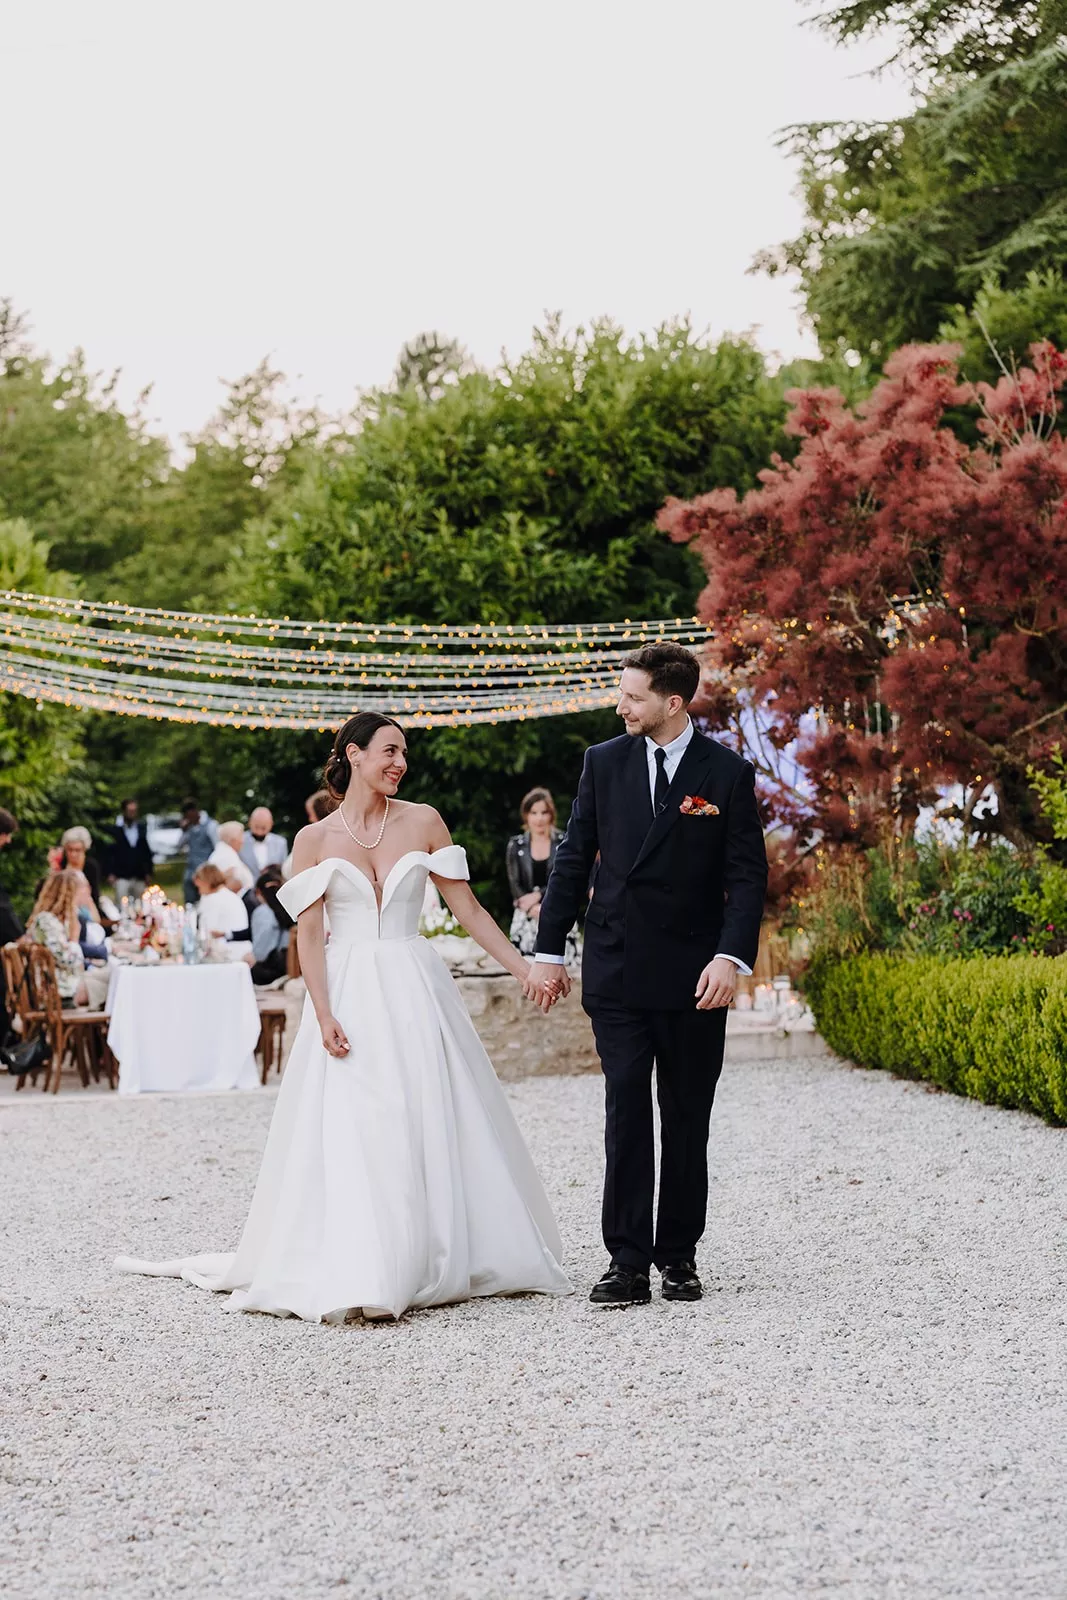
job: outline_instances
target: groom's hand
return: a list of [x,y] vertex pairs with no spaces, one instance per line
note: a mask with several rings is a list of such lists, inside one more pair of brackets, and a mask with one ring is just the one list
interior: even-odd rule
[[547,1013],[557,999],[564,998],[569,994],[571,985],[565,967],[558,964],[535,961],[530,967],[524,986],[524,993]]
[[734,963],[723,957],[716,957],[701,972],[695,991],[697,1009],[706,1010],[729,1006],[734,998],[738,969]]

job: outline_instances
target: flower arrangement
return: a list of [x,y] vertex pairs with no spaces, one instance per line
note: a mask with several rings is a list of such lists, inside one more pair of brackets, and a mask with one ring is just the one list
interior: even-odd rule
[[442,905],[424,912],[420,919],[420,932],[426,939],[446,935],[463,935],[465,931],[454,915],[447,907]]

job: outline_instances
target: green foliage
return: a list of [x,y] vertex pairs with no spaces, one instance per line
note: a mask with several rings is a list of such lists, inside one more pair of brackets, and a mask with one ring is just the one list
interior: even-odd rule
[[[1067,866],[1049,851],[1042,850],[1036,864],[1035,880],[1021,890],[1016,902],[1017,909],[1029,922],[1028,945],[1036,951],[1048,955],[1059,955],[1067,951]],[[1051,770],[1028,769],[1028,775],[1054,839],[1059,842],[1067,841],[1067,759],[1062,748],[1057,747],[1051,758]]]
[[145,535],[149,503],[167,469],[165,443],[151,436],[139,411],[127,416],[118,405],[115,376],[105,382],[87,371],[80,351],[58,366],[32,352],[9,301],[0,301],[0,515],[25,519],[50,548],[52,565],[83,577],[89,587],[107,587],[107,573],[114,563],[137,548]]
[[414,387],[368,396],[357,431],[310,464],[300,482],[253,525],[245,560],[247,601],[262,613],[430,621],[501,620],[586,620],[671,614],[691,609],[702,580],[697,561],[656,532],[653,520],[667,493],[696,492],[711,483],[750,486],[779,439],[784,410],[780,388],[766,375],[760,354],[744,340],[705,344],[683,323],[630,343],[608,322],[568,335],[552,322],[527,355],[495,374],[466,373],[429,401]]
[[908,959],[868,953],[841,961],[824,959],[812,969],[806,987],[820,1033],[837,1054],[858,1064],[932,1082],[945,1089],[990,1103],[1029,1110],[1060,1126],[1067,1121],[1067,960],[1052,961],[1038,957],[993,957],[979,962],[930,957]]
[[[86,799],[80,719],[66,709],[13,694],[0,695],[0,805],[14,814],[21,827],[12,844],[5,849],[2,861],[3,883],[18,909],[26,910],[34,887],[44,868],[47,848],[56,842],[55,824],[64,804]],[[75,587],[69,575],[50,570],[48,544],[34,538],[28,524],[19,518],[0,521],[0,587],[25,589],[40,593],[70,594]]]
[[892,30],[898,45],[890,59],[918,72],[936,76],[977,73],[1032,52],[1037,45],[1053,43],[1063,33],[1066,9],[1062,0],[846,0],[819,15],[818,25],[842,43]]
[[939,328],[939,339],[961,345],[960,375],[971,382],[984,381],[995,384],[1006,371],[1013,372],[1026,363],[1030,344],[1040,338],[1049,340],[1059,349],[1067,348],[1067,282],[1059,271],[1051,269],[1045,272],[1031,271],[1020,286],[1004,289],[993,279],[986,281],[970,306],[960,304]]
[[221,613],[233,609],[229,570],[239,556],[241,532],[293,478],[321,435],[323,420],[315,411],[301,409],[282,399],[283,375],[262,362],[251,374],[229,385],[221,409],[199,433],[186,438],[190,458],[161,481],[146,506],[143,536],[138,548],[115,566],[109,576],[109,593],[135,604]]
[[[795,270],[822,348],[882,354],[905,342],[934,339],[939,326],[972,302],[986,281],[1014,290],[1026,285],[1028,273],[1067,266],[1067,52],[1063,46],[1064,5],[944,6],[935,2],[921,5],[851,4],[831,12],[827,23],[843,38],[910,17],[915,27],[904,57],[924,74],[924,97],[910,116],[888,124],[811,124],[787,130],[782,141],[799,160],[808,222],[800,235],[758,258],[756,266],[771,273]],[[999,13],[999,24],[986,36],[972,23],[980,10]],[[1030,328],[1026,343],[1049,332],[1038,324]]]
[[929,837],[917,842],[891,839],[863,853],[821,857],[813,891],[796,910],[816,958],[836,960],[869,950],[916,954],[980,955],[1038,949],[1031,896],[1038,893],[1045,862],[1041,854],[1022,853],[1000,839],[949,846]]

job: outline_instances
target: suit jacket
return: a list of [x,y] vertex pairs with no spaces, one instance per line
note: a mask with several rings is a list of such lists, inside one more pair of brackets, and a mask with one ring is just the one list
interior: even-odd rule
[[[282,865],[288,857],[288,846],[285,837],[273,833],[266,835],[267,855],[266,865]],[[258,864],[252,847],[253,843],[251,834],[246,830],[239,854],[240,858],[253,873],[253,880],[257,879],[261,870]]]
[[[562,956],[567,933],[586,899],[592,871],[592,894],[586,913],[582,974],[584,1001],[606,1000],[641,1009],[690,1009],[695,1003],[694,992],[700,972],[717,953],[733,954],[751,967],[755,964],[767,877],[766,850],[756,803],[753,766],[727,748],[695,731],[675,774],[663,812],[653,817],[645,739],[624,735],[588,749],[567,832],[558,849],[540,914],[537,950]],[[715,815],[684,815],[679,809],[686,795],[699,796],[717,808]]]
[[107,871],[116,878],[130,878],[151,879],[154,868],[152,853],[147,840],[147,824],[143,821],[137,821],[137,842],[131,847],[125,829],[121,824],[114,826],[107,856]]

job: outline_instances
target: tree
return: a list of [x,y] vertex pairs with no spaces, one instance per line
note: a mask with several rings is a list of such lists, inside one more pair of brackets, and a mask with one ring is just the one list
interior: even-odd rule
[[967,380],[996,383],[1000,376],[1025,364],[1035,329],[1043,329],[1043,336],[1059,349],[1067,349],[1067,283],[1059,272],[1051,269],[1046,272],[1030,272],[1020,286],[1010,289],[1002,287],[993,279],[986,283],[969,306],[960,304],[940,328],[940,339],[961,347],[960,372]]
[[149,503],[168,467],[165,442],[150,435],[139,408],[127,416],[120,407],[116,396],[117,374],[104,381],[86,370],[83,354],[76,350],[62,366],[34,353],[26,338],[25,322],[7,301],[0,302],[0,515],[25,519],[49,548],[53,566],[80,576],[94,594],[106,590],[113,564],[137,548],[143,538]]
[[435,331],[421,334],[402,347],[394,374],[394,386],[401,391],[411,389],[423,400],[438,399],[446,387],[454,383],[461,377],[477,369],[463,346]]
[[[801,442],[795,461],[774,457],[758,488],[741,499],[729,488],[666,506],[659,524],[672,538],[700,549],[709,575],[700,612],[717,630],[707,699],[725,716],[738,691],[776,750],[796,744],[796,760],[813,796],[807,816],[785,796],[780,808],[809,837],[870,844],[891,805],[905,825],[948,784],[964,785],[962,816],[971,831],[998,831],[1021,845],[1040,832],[1027,766],[1042,761],[1066,729],[1067,681],[1067,443],[1055,428],[1067,381],[1067,358],[1047,344],[1033,347],[1030,366],[992,386],[960,384],[954,347],[908,347],[894,354],[871,398],[853,412],[834,390],[793,391],[787,430]],[[976,444],[967,444],[944,423],[948,411],[971,408]]]
[[189,610],[218,611],[230,610],[228,570],[238,558],[242,530],[251,519],[261,515],[280,488],[294,475],[305,454],[322,438],[326,423],[317,411],[298,407],[281,397],[284,376],[264,360],[248,375],[227,385],[226,398],[216,414],[199,433],[184,438],[190,456],[182,466],[170,470],[146,505],[142,538],[137,549],[114,567],[110,576],[111,591],[134,604]]
[[[1008,288],[1020,288],[1029,273],[1067,265],[1067,52],[1063,47],[1064,1],[963,5],[953,0],[924,0],[916,5],[860,2],[831,10],[821,22],[842,40],[889,24],[903,28],[903,58],[916,74],[920,101],[913,115],[888,124],[812,124],[786,130],[782,142],[799,160],[808,222],[799,236],[757,258],[757,270],[798,272],[808,314],[824,351],[845,348],[881,356],[904,341],[932,339],[961,302],[968,306],[987,280]],[[1048,328],[1031,327],[1028,339],[1047,336]]]
[[[2,859],[4,886],[23,913],[29,908],[35,883],[45,869],[47,848],[56,842],[61,817],[84,822],[95,816],[98,796],[85,771],[81,719],[72,711],[12,693],[0,694],[0,804],[17,816],[21,829]],[[35,538],[28,524],[20,519],[0,520],[0,588],[15,588],[45,594],[71,594],[76,591],[71,577],[50,567],[48,545]],[[76,812],[63,811],[67,805],[78,808]],[[7,664],[0,654],[0,667]]]

